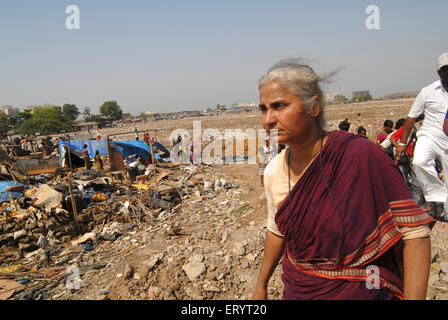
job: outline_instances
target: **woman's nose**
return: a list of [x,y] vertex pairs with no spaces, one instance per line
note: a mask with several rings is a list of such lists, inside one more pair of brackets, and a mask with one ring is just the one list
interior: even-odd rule
[[270,109],[271,110],[268,110],[264,113],[262,121],[265,128],[269,128],[270,129],[274,127],[277,121],[276,115],[274,110]]

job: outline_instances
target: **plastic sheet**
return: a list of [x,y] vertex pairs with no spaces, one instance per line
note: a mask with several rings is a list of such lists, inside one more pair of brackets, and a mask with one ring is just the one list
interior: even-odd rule
[[9,194],[11,193],[14,200],[22,196],[22,193],[18,192],[1,192],[0,195],[0,204],[4,203],[5,202],[10,202]]

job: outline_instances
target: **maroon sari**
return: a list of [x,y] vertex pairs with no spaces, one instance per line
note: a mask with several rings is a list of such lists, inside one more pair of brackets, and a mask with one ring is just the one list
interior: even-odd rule
[[[286,238],[283,265],[284,299],[375,299],[402,298],[403,291],[402,236],[397,226],[415,226],[434,223],[433,219],[412,200],[412,196],[399,171],[383,150],[364,137],[341,131],[332,131],[320,154],[314,160],[291,191],[290,200],[286,197],[276,214],[276,223],[280,231]],[[365,280],[373,280],[368,275],[366,268],[372,265],[378,267],[380,288],[369,289]]]

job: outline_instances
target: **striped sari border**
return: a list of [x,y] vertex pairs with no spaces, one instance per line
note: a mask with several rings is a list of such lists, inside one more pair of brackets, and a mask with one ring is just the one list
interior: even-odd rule
[[[286,246],[286,252],[289,261],[300,271],[329,279],[341,279],[351,281],[366,281],[367,277],[366,269],[366,265],[379,257],[403,237],[398,226],[418,226],[432,223],[434,220],[426,211],[419,207],[413,199],[407,199],[405,200],[393,201],[389,203],[389,209],[380,216],[376,227],[365,239],[362,245],[344,259],[343,266],[337,266],[329,259],[321,258],[319,263],[311,264],[309,259],[295,260],[290,253],[289,246]],[[402,290],[385,279],[381,278],[380,285],[401,299],[403,294]]]
[[[321,269],[317,270],[309,270],[302,268],[301,264],[297,264],[291,256],[287,246],[287,256],[289,260],[293,265],[297,269],[302,272],[332,280],[339,279],[349,281],[359,281],[357,282],[367,281],[368,277],[368,273],[367,266],[357,267],[345,267],[341,269],[331,270],[325,270]],[[400,299],[403,299],[403,293],[401,289],[380,276],[380,287],[386,289]]]
[[426,211],[417,205],[413,199],[407,199],[409,200],[394,201],[389,203],[391,209],[393,213],[396,223],[400,226],[418,226],[431,223],[435,221]]

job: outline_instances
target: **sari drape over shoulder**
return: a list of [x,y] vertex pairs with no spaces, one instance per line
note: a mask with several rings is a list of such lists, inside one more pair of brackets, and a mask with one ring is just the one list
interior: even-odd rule
[[[278,209],[275,220],[280,232],[285,235],[286,241],[283,264],[284,299],[353,299],[402,298],[403,290],[402,236],[398,226],[417,226],[425,224],[432,224],[436,221],[416,204],[399,171],[383,150],[362,136],[340,131],[333,131],[329,136],[319,156],[315,158]],[[366,280],[373,280],[369,266],[376,266],[379,271],[379,280],[380,290],[368,286]]]

